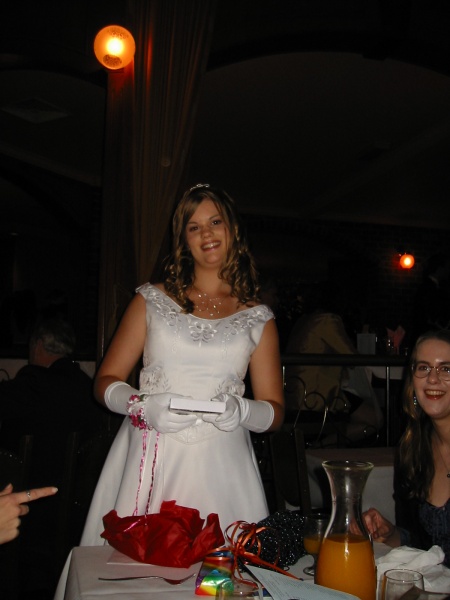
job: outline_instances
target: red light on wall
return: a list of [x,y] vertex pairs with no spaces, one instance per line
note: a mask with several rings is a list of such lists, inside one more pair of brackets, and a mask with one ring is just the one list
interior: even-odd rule
[[415,262],[414,256],[410,254],[405,253],[400,256],[400,258],[399,263],[402,269],[410,269],[414,266]]
[[110,70],[116,70],[124,68],[133,60],[135,52],[135,42],[131,33],[126,29],[117,25],[110,25],[99,31],[94,40],[94,52],[100,64]]

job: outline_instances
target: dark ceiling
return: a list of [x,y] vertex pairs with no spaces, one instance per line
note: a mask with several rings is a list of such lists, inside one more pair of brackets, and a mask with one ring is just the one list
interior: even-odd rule
[[[219,0],[209,67],[204,82],[190,164],[192,182],[208,180],[224,187],[239,199],[241,210],[253,214],[363,222],[450,229],[450,37],[450,3],[446,0],[343,0]],[[101,186],[105,76],[98,67],[91,51],[94,33],[110,20],[125,18],[107,2],[32,2],[28,0],[1,7],[2,35],[0,42],[0,234],[14,230],[22,233],[38,225],[50,231],[62,218],[82,224],[90,194]]]

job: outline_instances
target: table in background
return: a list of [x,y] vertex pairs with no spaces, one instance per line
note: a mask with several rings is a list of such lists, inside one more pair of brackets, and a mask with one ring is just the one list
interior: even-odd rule
[[395,512],[393,494],[393,480],[394,448],[388,447],[375,447],[373,448],[337,448],[310,450],[306,450],[307,465],[311,495],[312,506],[315,508],[330,507],[331,497],[328,479],[321,463],[326,460],[344,460],[372,462],[374,467],[368,478],[363,494],[362,510],[375,506],[390,522],[395,522]]
[[[301,365],[306,366],[310,365],[331,366],[338,366],[350,368],[357,366],[368,367],[370,368],[375,367],[380,377],[384,382],[383,386],[385,390],[385,442],[386,446],[394,445],[398,442],[395,438],[397,431],[393,429],[395,422],[393,415],[395,415],[397,399],[393,396],[391,391],[392,369],[395,369],[395,376],[398,377],[403,374],[403,369],[407,360],[407,356],[393,355],[379,356],[375,355],[351,354],[284,354],[280,357],[283,369],[283,381],[285,381],[285,368],[290,365]],[[401,384],[401,380],[397,380],[397,384]]]

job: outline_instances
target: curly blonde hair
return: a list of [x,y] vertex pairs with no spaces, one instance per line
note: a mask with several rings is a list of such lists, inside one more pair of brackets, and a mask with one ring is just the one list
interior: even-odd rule
[[405,430],[399,443],[397,463],[398,478],[402,483],[402,494],[411,499],[415,498],[422,500],[427,498],[435,473],[432,443],[433,424],[430,418],[423,410],[415,399],[413,371],[419,346],[424,342],[430,340],[436,340],[446,342],[450,347],[450,330],[440,330],[427,332],[418,338],[411,356],[410,365],[406,377],[403,398],[403,408],[408,418]]
[[165,290],[179,303],[185,313],[192,313],[194,309],[194,304],[187,295],[194,282],[194,261],[186,240],[186,227],[197,208],[203,200],[209,200],[213,202],[227,227],[230,237],[226,260],[219,273],[220,278],[231,286],[231,295],[237,298],[240,304],[246,304],[259,301],[260,287],[258,281],[258,276],[254,261],[249,249],[244,229],[233,199],[223,190],[211,187],[207,184],[199,184],[186,191],[176,208],[173,219],[172,230],[173,237],[172,244],[172,251],[165,264],[164,279]]

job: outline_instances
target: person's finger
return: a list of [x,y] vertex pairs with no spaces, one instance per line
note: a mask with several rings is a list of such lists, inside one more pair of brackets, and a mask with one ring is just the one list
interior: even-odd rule
[[22,504],[33,501],[46,496],[54,495],[58,490],[56,487],[44,487],[42,488],[37,488],[29,490],[22,492],[18,492],[17,495],[19,503]]
[[2,496],[7,495],[11,493],[13,489],[13,487],[11,483],[8,483],[0,492],[0,496]]
[[30,509],[28,505],[26,504],[19,504],[19,515],[22,516],[23,516],[29,513]]
[[372,515],[369,513],[367,512],[363,514],[363,516],[365,523],[368,528],[372,528],[373,526],[373,522]]
[[[21,525],[21,506],[17,505],[18,512],[16,516],[9,518],[7,522],[3,524],[0,530],[0,545],[6,542],[16,538],[19,534],[19,529]],[[28,507],[24,507],[27,509],[26,513],[29,510]]]
[[18,519],[11,522],[8,528],[0,530],[0,544],[8,542],[18,537],[20,524],[21,524],[20,519]]

